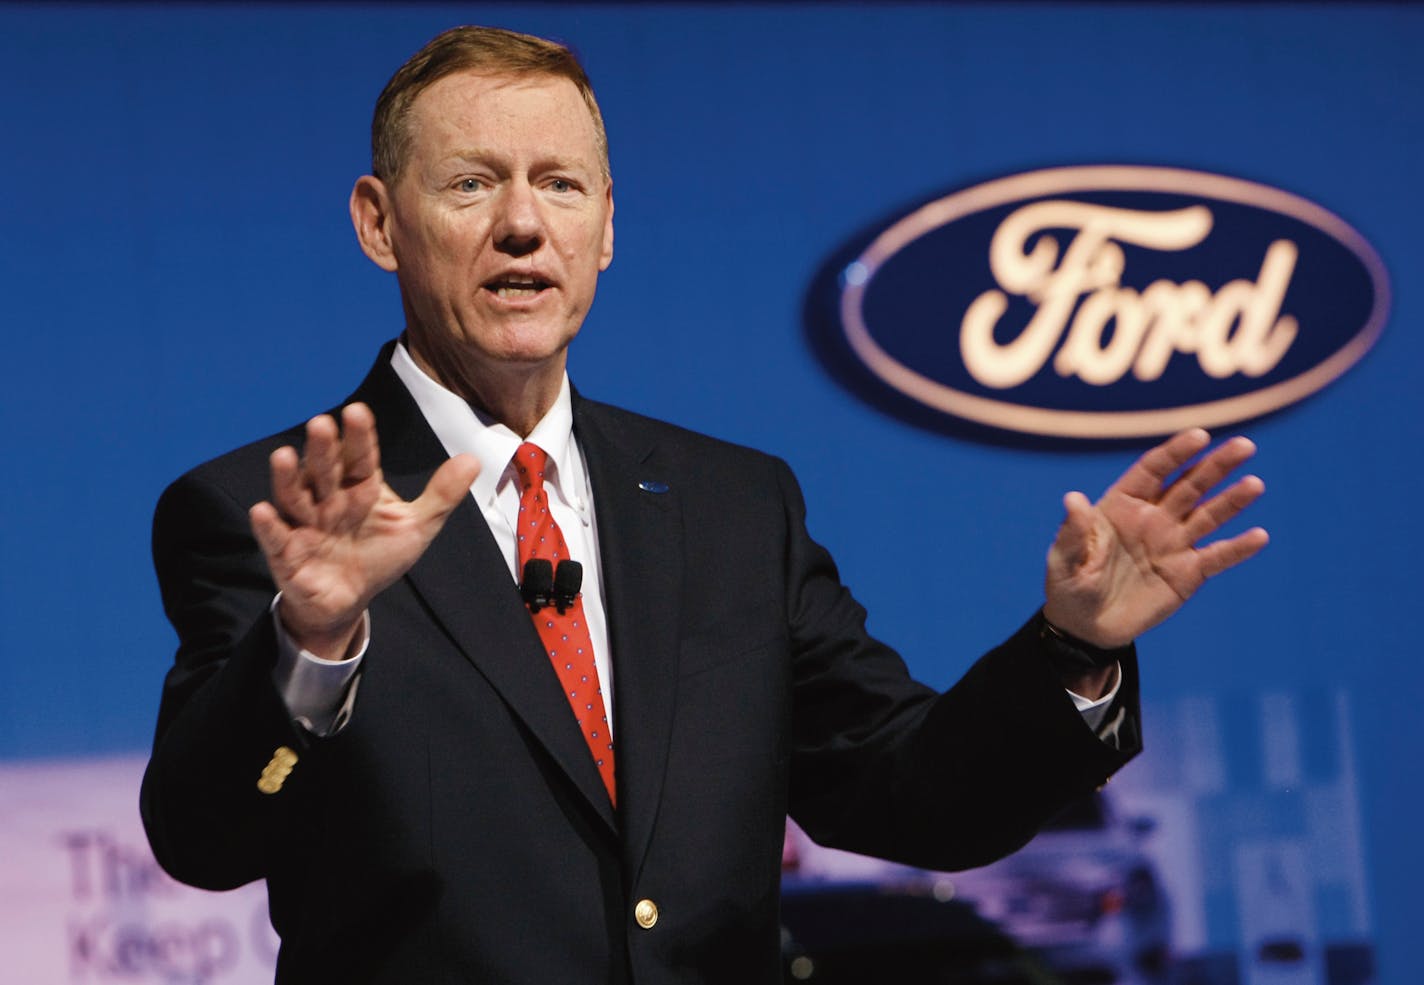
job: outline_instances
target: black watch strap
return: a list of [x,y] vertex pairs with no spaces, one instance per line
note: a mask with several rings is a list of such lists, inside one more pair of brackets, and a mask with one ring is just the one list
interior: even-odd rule
[[1036,614],[1037,632],[1042,644],[1059,670],[1065,673],[1086,672],[1104,669],[1113,666],[1132,653],[1133,643],[1114,648],[1098,647],[1063,631],[1049,622],[1041,610]]

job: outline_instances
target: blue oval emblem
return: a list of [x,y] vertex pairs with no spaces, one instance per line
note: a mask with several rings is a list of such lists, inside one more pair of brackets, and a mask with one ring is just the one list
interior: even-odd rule
[[867,245],[834,262],[834,323],[848,352],[884,387],[938,413],[993,428],[1047,437],[1130,438],[1169,433],[1188,426],[1213,427],[1263,415],[1313,394],[1355,364],[1377,339],[1388,312],[1388,279],[1378,255],[1354,229],[1320,206],[1275,188],[1211,173],[1146,166],[1088,166],[1047,169],[996,179],[924,204],[872,236]]

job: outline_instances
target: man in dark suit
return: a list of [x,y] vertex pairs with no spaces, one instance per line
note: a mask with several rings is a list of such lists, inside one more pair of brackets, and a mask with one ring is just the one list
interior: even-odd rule
[[[1187,431],[1145,455],[1096,505],[1074,492],[1050,556],[1044,609],[942,696],[910,680],[899,657],[865,633],[862,613],[805,529],[799,488],[779,460],[583,399],[568,386],[564,359],[612,254],[612,199],[603,124],[583,71],[560,45],[506,32],[466,27],[442,34],[397,72],[376,106],[373,173],[357,181],[350,208],[363,250],[399,280],[407,324],[342,410],[200,466],[166,491],[155,518],[154,551],[166,608],[180,638],[142,796],[145,823],[158,860],[178,879],[218,890],[265,877],[281,945],[279,982],[769,983],[778,980],[777,901],[782,820],[788,811],[819,841],[940,869],[980,864],[1020,846],[1061,803],[1100,784],[1137,750],[1134,637],[1175,610],[1207,577],[1248,557],[1266,542],[1262,530],[1194,548],[1262,491],[1254,476],[1205,498],[1253,449],[1243,438],[1227,442],[1169,481],[1208,441]],[[554,588],[531,586],[526,524],[554,542]],[[559,565],[583,562],[581,593],[560,582]]]

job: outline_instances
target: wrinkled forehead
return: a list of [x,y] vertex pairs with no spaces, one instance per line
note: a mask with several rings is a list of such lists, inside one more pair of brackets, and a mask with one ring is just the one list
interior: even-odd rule
[[446,75],[425,88],[414,98],[406,121],[414,152],[438,150],[428,145],[464,141],[477,143],[492,139],[540,139],[585,151],[592,165],[608,175],[606,140],[596,108],[571,79],[558,74],[496,72],[468,70]]

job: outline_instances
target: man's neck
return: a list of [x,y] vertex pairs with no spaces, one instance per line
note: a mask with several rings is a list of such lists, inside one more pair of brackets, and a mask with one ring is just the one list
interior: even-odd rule
[[403,340],[413,360],[425,374],[490,418],[505,425],[521,437],[527,437],[548,412],[558,398],[564,375],[565,364],[564,353],[544,363],[499,367],[495,372],[478,372],[471,366],[457,360],[431,359],[407,337]]

